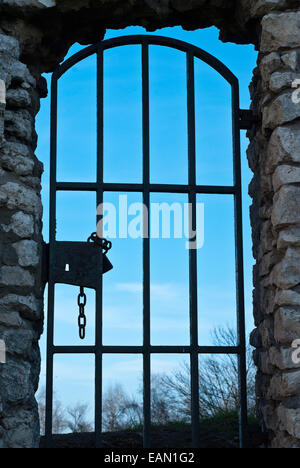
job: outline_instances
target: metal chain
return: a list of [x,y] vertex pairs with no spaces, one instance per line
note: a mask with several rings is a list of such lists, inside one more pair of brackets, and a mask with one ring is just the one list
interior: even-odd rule
[[[84,340],[86,335],[86,331],[87,319],[85,313],[85,307],[87,303],[87,297],[84,290],[84,287],[80,287],[80,292],[78,296],[78,300],[79,314],[78,318],[79,334],[80,339]],[[99,246],[103,251],[104,255],[110,250],[112,246],[111,242],[104,239],[98,237],[96,231],[88,238],[88,242],[93,242]]]
[[95,232],[88,238],[88,242],[93,242],[97,245],[103,250],[103,253],[105,256],[112,247],[112,245],[111,241],[106,240],[108,239],[98,237],[97,233]]
[[87,297],[84,291],[84,287],[80,287],[80,292],[78,296],[79,315],[78,317],[79,335],[80,339],[84,340],[85,339],[86,331],[87,319],[85,313],[85,307],[87,303]]

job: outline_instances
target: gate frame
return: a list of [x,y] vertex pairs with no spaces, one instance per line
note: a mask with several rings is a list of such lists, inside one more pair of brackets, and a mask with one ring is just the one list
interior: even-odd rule
[[[244,285],[242,209],[240,130],[248,129],[252,121],[252,112],[239,109],[239,83],[237,78],[221,61],[198,47],[176,39],[152,35],[136,35],[119,37],[103,41],[83,49],[61,64],[52,75],[51,90],[50,206],[50,239],[49,248],[47,349],[46,396],[46,447],[51,448],[53,439],[52,430],[53,402],[53,359],[55,354],[95,354],[95,448],[101,448],[102,420],[102,354],[143,354],[143,372],[144,448],[151,448],[151,354],[190,354],[191,392],[192,443],[193,448],[200,448],[199,439],[200,434],[199,413],[199,354],[234,354],[238,356],[239,376],[239,393],[240,409],[239,413],[240,447],[245,449],[247,442],[247,384]],[[143,346],[103,346],[102,335],[102,274],[96,292],[95,346],[54,346],[54,304],[55,284],[51,267],[55,259],[56,231],[56,195],[58,191],[80,191],[95,192],[97,196],[97,206],[103,203],[103,192],[138,192],[143,194],[143,202],[148,209],[148,223],[149,221],[150,193],[173,193],[188,194],[192,209],[191,229],[196,230],[196,194],[234,195],[234,204],[237,319],[237,327],[238,339],[237,346],[199,346],[198,337],[197,270],[197,250],[189,250],[190,313],[190,346],[151,346],[150,321],[150,236],[143,238]],[[143,161],[143,184],[131,184],[103,183],[103,160],[104,156],[103,137],[103,81],[104,75],[103,58],[105,50],[128,45],[140,45],[142,50]],[[189,177],[187,185],[150,184],[149,56],[149,47],[152,45],[169,47],[185,53],[187,61],[188,154]],[[58,80],[76,64],[94,54],[97,54],[97,183],[57,182],[57,128]],[[233,166],[234,184],[230,186],[205,186],[196,184],[196,136],[195,113],[195,58],[199,59],[215,70],[230,84],[232,92],[233,154]]]

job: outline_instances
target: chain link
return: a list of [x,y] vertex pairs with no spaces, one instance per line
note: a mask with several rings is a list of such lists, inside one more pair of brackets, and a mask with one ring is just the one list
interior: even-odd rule
[[84,291],[84,287],[80,287],[80,292],[78,296],[79,315],[78,317],[79,335],[80,339],[84,340],[85,339],[86,331],[87,319],[85,313],[85,307],[87,303],[87,297]]
[[[87,297],[84,290],[84,287],[80,287],[80,292],[78,296],[78,300],[79,314],[78,318],[79,334],[80,339],[84,340],[86,335],[87,319],[85,313],[85,309],[87,302]],[[111,242],[105,239],[98,237],[96,232],[89,237],[87,242],[93,242],[99,246],[102,250],[104,255],[110,250],[112,246]]]
[[88,242],[93,242],[97,245],[103,250],[103,253],[105,256],[112,247],[112,245],[111,241],[106,240],[108,239],[98,237],[97,233],[95,232],[88,238]]

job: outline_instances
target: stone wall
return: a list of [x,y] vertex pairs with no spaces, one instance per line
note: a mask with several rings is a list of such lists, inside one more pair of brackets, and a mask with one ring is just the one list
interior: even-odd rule
[[255,75],[252,92],[256,112],[262,119],[262,125],[252,136],[252,142],[248,153],[251,168],[255,174],[250,189],[253,198],[252,217],[254,251],[257,262],[254,272],[254,312],[257,328],[252,335],[252,343],[257,349],[255,357],[259,370],[257,381],[258,403],[259,411],[270,434],[271,447],[300,447],[300,373],[299,364],[293,357],[292,342],[300,337],[300,146],[300,95],[299,91],[300,65],[300,11],[296,12],[272,13],[263,18],[260,48],[259,67]]
[[34,129],[34,119],[39,107],[39,92],[37,88],[37,80],[21,60],[19,42],[14,38],[1,32],[0,39],[1,112],[0,117],[0,303],[0,338],[5,341],[7,350],[7,363],[0,366],[0,447],[25,447],[36,446],[38,442],[39,430],[37,415],[37,408],[34,396],[38,384],[40,363],[38,341],[41,331],[42,305],[42,295],[40,278],[41,222],[42,209],[40,197],[40,181],[42,166],[35,157],[36,135]]
[[251,211],[254,253],[257,263],[254,272],[254,312],[257,329],[252,333],[252,343],[256,348],[255,357],[258,368],[257,389],[259,413],[269,434],[271,447],[300,447],[300,366],[293,363],[291,346],[294,339],[300,338],[300,108],[296,89],[292,89],[292,83],[300,77],[300,15],[299,0],[50,0],[0,0],[0,339],[5,339],[7,346],[7,364],[0,366],[0,447],[37,447],[39,430],[37,410],[34,396],[38,383],[40,362],[38,341],[42,328],[41,243],[41,221],[40,180],[42,168],[34,155],[36,144],[34,121],[39,108],[39,100],[46,92],[42,73],[53,69],[64,57],[69,47],[76,41],[86,44],[102,39],[106,28],[119,28],[131,25],[141,25],[152,31],[160,27],[178,25],[191,29],[215,25],[221,30],[221,39],[242,43],[254,43],[260,50],[259,64],[255,72],[251,88],[254,110],[259,122],[250,133],[249,164],[255,175],[250,190],[253,200]]

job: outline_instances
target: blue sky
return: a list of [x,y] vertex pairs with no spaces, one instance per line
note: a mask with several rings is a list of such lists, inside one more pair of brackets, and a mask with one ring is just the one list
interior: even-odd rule
[[[105,56],[104,109],[105,126],[104,145],[104,177],[106,182],[142,182],[141,58],[139,46],[127,46],[107,52]],[[182,52],[151,46],[150,51],[150,97],[151,181],[155,183],[187,183],[187,134],[185,56]],[[233,198],[228,195],[199,195],[198,201],[205,204],[205,244],[198,254],[199,339],[201,345],[211,344],[210,333],[216,325],[236,325],[233,207]],[[58,179],[62,181],[96,181],[96,63],[94,55],[73,68],[59,81],[58,140]],[[204,63],[196,61],[196,76],[197,183],[208,185],[232,185],[232,144],[230,102],[230,88],[226,81]],[[185,239],[153,239],[151,243],[151,282],[152,344],[189,344],[188,252],[185,248]],[[112,345],[142,344],[142,239],[116,239],[109,255],[115,269],[104,276],[104,344]],[[183,40],[199,46],[224,62],[240,80],[241,108],[249,109],[250,101],[248,88],[257,59],[253,46],[240,46],[219,42],[216,28],[190,32],[177,27],[162,29],[158,34]],[[55,388],[58,396],[66,405],[85,400],[93,407],[93,356],[58,356],[55,361]],[[95,228],[95,193],[65,193],[58,196],[57,228],[58,240],[85,240]],[[56,292],[55,344],[79,344],[77,325],[77,288],[59,285]],[[252,330],[252,256],[248,188],[251,177],[246,158],[247,139],[242,131],[242,161],[246,308],[248,330]],[[119,380],[129,392],[135,392],[140,383],[142,364],[141,356],[106,356],[104,360],[104,388]],[[43,104],[37,120],[39,138],[37,154],[45,166],[43,181],[44,223],[44,237],[48,239],[50,97]],[[152,372],[164,372],[177,366],[183,356],[153,356]],[[94,344],[94,291],[88,291],[88,324],[86,344]],[[156,202],[188,202],[184,195],[154,194],[150,200]],[[123,35],[145,33],[144,28],[132,27],[122,31],[108,31],[105,39]],[[45,335],[42,339],[43,368],[42,383],[45,375]],[[118,194],[105,194],[105,201],[116,203]],[[141,201],[141,194],[129,194],[129,203]],[[75,44],[70,51],[69,57],[82,48]]]

